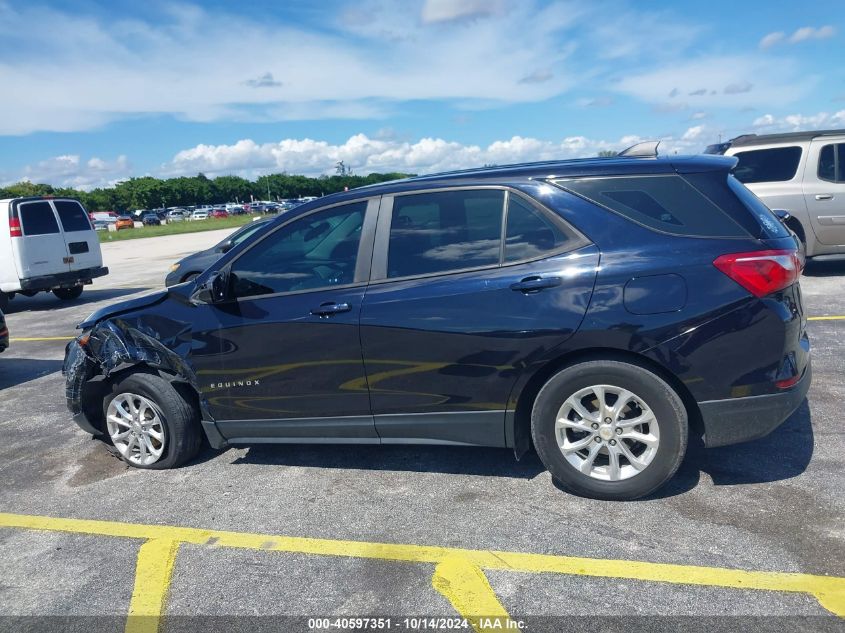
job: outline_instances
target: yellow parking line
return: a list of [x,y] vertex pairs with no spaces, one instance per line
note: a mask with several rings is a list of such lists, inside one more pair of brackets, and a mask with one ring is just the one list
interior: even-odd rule
[[63,341],[72,340],[75,336],[61,336],[57,337],[34,337],[14,338],[10,338],[10,342],[25,342],[48,341]]
[[495,630],[506,630],[519,628],[509,624],[510,616],[498,600],[482,570],[465,559],[454,557],[437,564],[432,581],[433,587],[450,601],[457,612],[469,622],[477,633],[488,633]]
[[55,518],[40,516],[0,513],[0,526],[141,539],[162,539],[176,542],[246,549],[436,564],[458,557],[481,569],[531,573],[551,573],[660,582],[683,585],[697,585],[729,588],[804,593],[814,596],[824,608],[841,617],[845,617],[845,578],[802,573],[757,571],[624,560],[598,559],[553,555],[466,549],[432,546],[321,539],[127,523],[108,521]]
[[179,543],[169,539],[151,539],[142,544],[138,553],[134,587],[125,629],[125,633],[158,633],[168,594]]
[[845,320],[845,316],[835,315],[837,316],[822,316],[808,317],[808,321],[812,321],[835,320]]

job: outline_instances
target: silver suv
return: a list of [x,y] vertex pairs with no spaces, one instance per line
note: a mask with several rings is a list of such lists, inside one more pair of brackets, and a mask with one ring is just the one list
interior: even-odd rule
[[771,209],[788,211],[791,216],[786,222],[804,243],[807,257],[845,254],[845,129],[762,135],[750,134],[737,137],[728,142],[709,146],[704,153],[736,156],[739,160],[733,174],[747,186]]

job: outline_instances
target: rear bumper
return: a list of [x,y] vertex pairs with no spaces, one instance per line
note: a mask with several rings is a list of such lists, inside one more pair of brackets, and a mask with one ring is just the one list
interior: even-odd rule
[[107,267],[96,267],[91,268],[23,279],[20,280],[21,290],[26,291],[31,290],[35,291],[46,290],[50,290],[54,288],[75,286],[80,283],[89,282],[94,278],[107,275],[109,271]]
[[708,448],[735,444],[760,438],[768,434],[783,423],[802,403],[810,387],[812,376],[811,365],[809,359],[803,376],[795,386],[780,393],[732,399],[708,401],[699,403],[705,430],[705,444]]

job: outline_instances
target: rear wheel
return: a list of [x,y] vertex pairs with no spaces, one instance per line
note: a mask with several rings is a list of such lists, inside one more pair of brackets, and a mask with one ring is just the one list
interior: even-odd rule
[[133,467],[145,469],[165,469],[177,467],[196,456],[201,446],[201,433],[197,412],[178,392],[169,382],[156,375],[144,373],[134,373],[118,382],[104,401],[103,406],[107,432],[120,457]]
[[686,450],[688,431],[686,410],[678,394],[659,376],[638,365],[615,361],[590,361],[566,368],[551,378],[537,396],[532,413],[532,436],[539,456],[552,475],[569,491],[586,497],[611,500],[632,500],[651,493],[671,478],[678,468]]
[[52,291],[56,297],[63,301],[72,300],[79,298],[83,291],[83,285],[79,285],[69,288],[57,288]]

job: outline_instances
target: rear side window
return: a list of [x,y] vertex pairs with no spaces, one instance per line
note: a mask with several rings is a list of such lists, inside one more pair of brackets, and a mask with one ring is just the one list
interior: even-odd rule
[[540,257],[544,254],[562,249],[566,247],[575,248],[582,239],[569,231],[519,195],[511,194],[509,198],[507,216],[507,227],[504,257],[505,263]]
[[753,150],[738,152],[734,155],[738,158],[738,163],[733,172],[737,179],[744,183],[771,182],[789,181],[793,179],[797,171],[802,151],[800,146],[787,147]]
[[89,231],[91,227],[88,216],[83,207],[77,201],[62,200],[54,201],[64,232]]
[[504,205],[504,190],[461,190],[396,196],[394,200],[388,250],[388,278],[429,274],[498,264],[501,239],[501,230]]
[[554,181],[560,186],[607,208],[638,223],[657,230],[678,235],[701,237],[747,237],[748,233],[727,214],[681,177],[676,175],[591,178]]
[[37,201],[35,202],[23,203],[18,206],[18,211],[23,230],[24,235],[30,236],[60,233],[54,212],[49,202],[45,201]]
[[845,182],[845,143],[840,144],[831,144],[823,146],[820,152],[819,163],[817,172],[819,179],[827,181],[840,183]]
[[705,172],[685,175],[686,180],[739,224],[753,237],[761,239],[788,237],[790,233],[781,222],[758,197],[732,175],[718,172]]

